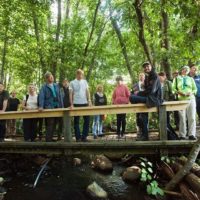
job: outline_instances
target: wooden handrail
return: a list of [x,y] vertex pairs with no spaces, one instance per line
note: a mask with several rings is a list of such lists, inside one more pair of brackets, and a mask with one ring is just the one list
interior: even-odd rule
[[[145,104],[126,104],[122,105],[113,105],[101,106],[81,107],[75,107],[72,109],[67,108],[49,109],[45,109],[42,111],[34,110],[24,111],[6,112],[0,113],[0,120],[5,119],[12,119],[31,118],[40,118],[59,117],[63,117],[64,113],[68,112],[70,117],[71,116],[81,116],[90,115],[105,114],[109,114],[130,113],[147,113],[156,112],[159,110],[155,107],[151,108],[147,108]],[[164,106],[166,107],[166,111],[174,111],[183,110],[187,107],[188,101],[171,101],[169,102],[164,102],[162,106],[160,107]]]
[[14,119],[29,118],[41,118],[58,117],[62,117],[63,119],[63,130],[64,138],[66,142],[71,142],[72,140],[71,125],[71,117],[74,116],[98,115],[109,114],[132,113],[145,113],[158,112],[159,116],[159,125],[160,139],[162,140],[166,140],[167,138],[167,118],[166,111],[176,111],[185,110],[188,104],[188,101],[172,101],[168,102],[164,102],[159,108],[159,109],[155,107],[151,108],[147,108],[145,104],[136,104],[114,105],[101,106],[81,107],[76,107],[72,109],[67,108],[49,109],[44,109],[43,111],[33,110],[28,111],[6,112],[0,113],[0,120]]

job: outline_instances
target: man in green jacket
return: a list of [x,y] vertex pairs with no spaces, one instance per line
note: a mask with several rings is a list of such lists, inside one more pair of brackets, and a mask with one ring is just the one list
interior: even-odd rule
[[180,75],[173,80],[173,86],[172,84],[173,93],[177,95],[178,96],[178,100],[188,100],[189,102],[188,106],[187,106],[186,110],[182,111],[179,111],[180,124],[179,125],[179,131],[180,139],[184,140],[185,138],[186,140],[186,122],[188,119],[188,131],[189,139],[192,140],[196,140],[196,105],[195,96],[197,92],[196,83],[195,85],[194,79],[190,77],[187,75],[189,72],[189,68],[188,66],[184,66],[181,68],[181,72]]

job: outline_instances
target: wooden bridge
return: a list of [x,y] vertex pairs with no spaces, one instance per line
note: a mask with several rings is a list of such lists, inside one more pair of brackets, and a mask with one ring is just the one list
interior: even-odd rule
[[[58,117],[63,119],[64,123],[63,136],[64,134],[64,142],[20,142],[4,142],[0,143],[0,153],[15,153],[48,154],[53,154],[58,155],[62,154],[67,155],[77,154],[104,153],[124,154],[128,153],[135,154],[151,154],[167,152],[170,153],[184,153],[191,149],[194,141],[167,141],[167,132],[166,128],[167,124],[167,120],[166,111],[177,111],[186,109],[188,102],[186,101],[173,101],[171,102],[166,102],[158,108],[147,108],[145,104],[137,104],[101,106],[87,107],[82,107],[70,109],[52,109],[50,110],[46,109],[42,111],[36,111],[38,110],[30,111],[6,112],[0,114],[0,120],[5,119],[37,118],[41,118]],[[150,113],[153,112],[158,112],[159,124],[159,141],[150,141],[118,140],[108,141],[104,140],[87,142],[81,143],[77,143],[73,141],[72,136],[71,117],[76,116],[94,115],[101,114],[135,113]]]

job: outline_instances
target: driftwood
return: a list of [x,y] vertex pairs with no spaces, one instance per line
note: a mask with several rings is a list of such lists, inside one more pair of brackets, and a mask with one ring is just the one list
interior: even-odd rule
[[[200,166],[196,163],[194,163],[192,167],[191,172],[198,176],[199,178],[200,176]],[[187,160],[188,159],[184,156],[181,156],[177,161],[182,165],[186,164]]]
[[[184,178],[184,179],[190,186],[196,193],[197,191],[197,193],[200,198],[200,178],[193,173],[191,173],[187,174]],[[176,172],[180,170],[183,166],[180,164],[175,162],[175,163],[172,164],[172,166],[175,171]]]
[[[181,192],[182,198],[186,200],[199,200],[198,196],[190,190],[186,184],[182,182],[180,182],[179,185],[178,185]],[[167,164],[167,163],[163,162],[162,161],[161,166],[163,173],[168,177],[166,178],[172,179],[175,174],[171,167]]]

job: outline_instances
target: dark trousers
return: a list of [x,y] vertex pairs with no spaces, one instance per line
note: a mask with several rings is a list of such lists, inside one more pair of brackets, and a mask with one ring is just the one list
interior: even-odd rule
[[118,135],[122,134],[122,136],[125,132],[126,126],[126,114],[117,114],[117,133]]
[[46,142],[50,142],[53,141],[53,137],[54,133],[58,120],[58,118],[53,117],[51,118],[47,118],[45,119],[46,133]]
[[200,97],[196,97],[196,106],[197,114],[200,121]]
[[[140,113],[136,115],[137,119],[137,125],[140,127],[141,131],[141,137],[143,137],[147,139],[148,137],[148,113]],[[147,98],[142,96],[131,95],[130,98],[130,102],[133,104],[142,103],[146,103]]]
[[37,132],[40,139],[42,138],[43,127],[43,123],[44,119],[43,118],[39,118],[38,121]]
[[[90,118],[89,116],[83,116],[84,121],[83,126],[82,136],[81,137],[80,125],[79,127],[80,123],[80,116],[75,116],[74,119],[74,128],[76,140],[85,139],[87,138],[89,132],[89,128]],[[89,105],[87,104],[74,104],[74,107],[86,107]]]
[[37,133],[37,125],[38,119],[23,119],[23,124],[24,136],[24,140],[27,141],[34,141],[36,137]]
[[0,120],[0,140],[3,140],[5,138],[6,128],[6,120]]
[[177,130],[178,128],[179,130],[179,112],[178,111],[174,111],[174,122]]

